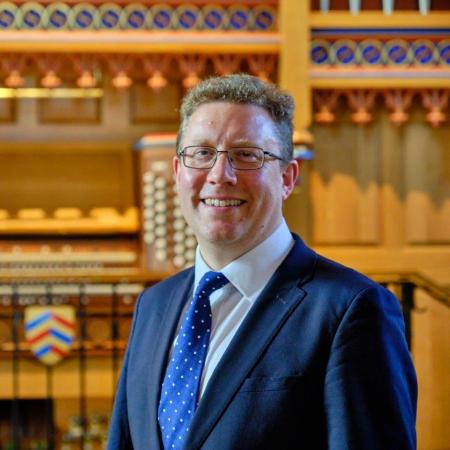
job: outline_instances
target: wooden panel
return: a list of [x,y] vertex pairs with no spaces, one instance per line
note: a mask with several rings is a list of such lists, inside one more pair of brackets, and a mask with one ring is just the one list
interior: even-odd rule
[[449,325],[450,319],[450,310],[432,299],[423,293],[418,293],[417,300],[417,309],[413,314],[413,334],[412,351],[417,373],[419,390],[417,425],[418,446],[419,450],[449,450],[450,436],[450,429],[448,425],[448,416],[450,409],[450,385],[449,381],[450,365],[450,329]]
[[10,122],[14,122],[15,120],[16,106],[16,101],[12,99],[0,99],[0,123]]
[[181,95],[179,83],[172,83],[157,91],[150,88],[144,83],[133,85],[131,92],[130,98],[131,104],[131,123],[151,123],[156,129],[160,130],[160,125],[173,124],[174,131],[178,125],[178,109]]
[[[111,360],[108,358],[89,358],[88,365],[86,372],[86,393],[88,397],[103,397],[112,398],[114,390],[113,381],[113,375],[111,369]],[[21,360],[18,382],[19,384],[18,394],[19,398],[46,398],[47,394],[46,371],[46,366],[35,360]],[[67,359],[61,364],[55,367],[53,373],[53,396],[55,399],[62,398],[78,398],[80,394],[79,367],[79,362],[75,359]],[[13,371],[11,362],[3,359],[0,368],[0,399],[9,399],[13,397],[12,383]]]
[[39,123],[46,124],[57,123],[69,123],[73,124],[80,123],[98,123],[101,119],[101,102],[99,99],[91,98],[77,98],[73,99],[69,98],[51,98],[47,99],[42,99],[38,100],[38,117]]
[[300,166],[300,173],[298,183],[288,200],[284,202],[283,209],[283,214],[290,229],[291,230],[301,236],[304,241],[309,244],[312,244],[311,231],[312,226],[310,218],[312,209],[310,191],[310,167],[311,163],[309,161]]
[[450,243],[450,154],[449,150],[450,130],[448,126],[434,129],[423,122],[422,114],[417,113],[410,124],[405,129],[404,142],[405,188],[407,194],[405,207],[406,221],[406,232],[407,242],[411,244],[427,244]]
[[47,144],[40,146],[1,144],[0,149],[0,205],[14,215],[20,208],[42,208],[49,216],[59,207],[77,207],[87,214],[92,207],[113,207],[122,212],[128,207],[134,204],[132,173],[132,153],[130,148],[115,145],[71,144],[61,142],[60,144]]
[[315,159],[312,165],[311,177],[313,212],[312,216],[313,240],[314,245],[339,244],[376,244],[380,242],[380,212],[379,159],[377,127],[373,126],[361,128],[346,122],[341,122],[340,126],[320,127],[315,127],[313,133],[315,137]]

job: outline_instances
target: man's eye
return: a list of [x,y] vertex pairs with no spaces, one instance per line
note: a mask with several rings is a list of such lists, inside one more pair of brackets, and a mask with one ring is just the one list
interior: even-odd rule
[[193,156],[196,158],[209,158],[214,157],[215,152],[213,149],[207,148],[196,148],[193,152]]
[[259,155],[257,151],[246,149],[239,149],[234,151],[234,155],[237,159],[241,160],[250,161],[254,161],[259,159]]

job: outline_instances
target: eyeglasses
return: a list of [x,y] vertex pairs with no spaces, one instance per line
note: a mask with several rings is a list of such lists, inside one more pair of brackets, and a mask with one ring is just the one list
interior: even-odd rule
[[259,169],[264,165],[265,161],[272,160],[277,160],[290,162],[281,157],[257,147],[235,147],[224,151],[220,151],[213,147],[203,146],[187,146],[178,152],[178,156],[182,158],[183,163],[186,167],[196,169],[211,169],[217,161],[218,153],[227,153],[228,160],[233,168],[237,170],[255,170]]

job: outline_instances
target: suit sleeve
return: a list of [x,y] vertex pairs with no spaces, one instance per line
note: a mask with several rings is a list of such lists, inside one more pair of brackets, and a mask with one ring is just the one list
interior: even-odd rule
[[390,292],[381,287],[375,286],[364,289],[354,298],[340,323],[333,341],[327,367],[324,390],[324,399],[328,433],[328,450],[412,450],[416,448],[415,422],[417,395],[417,385],[415,373],[404,336],[404,324],[398,300]]
[[132,450],[133,446],[129,426],[128,418],[127,395],[126,391],[127,379],[127,375],[129,356],[134,334],[135,325],[138,313],[140,301],[142,293],[137,300],[126,351],[122,365],[121,374],[117,385],[114,402],[108,437],[107,450]]

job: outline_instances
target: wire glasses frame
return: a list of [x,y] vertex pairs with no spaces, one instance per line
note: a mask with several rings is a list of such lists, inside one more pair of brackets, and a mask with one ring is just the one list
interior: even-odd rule
[[219,153],[226,153],[229,162],[233,169],[238,170],[258,170],[264,165],[265,161],[276,160],[282,161],[288,163],[289,161],[271,152],[262,149],[258,147],[237,147],[222,151],[220,151],[213,147],[203,146],[188,146],[176,153],[182,160],[185,167],[196,169],[210,169],[215,165]]

